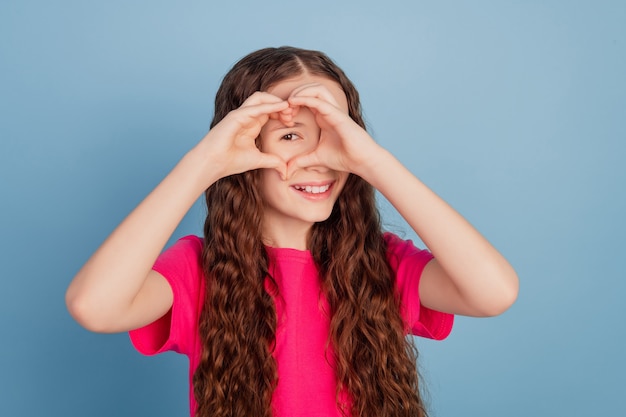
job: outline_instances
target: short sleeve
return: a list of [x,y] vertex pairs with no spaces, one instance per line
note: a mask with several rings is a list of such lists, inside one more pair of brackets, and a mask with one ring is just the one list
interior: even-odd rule
[[439,340],[445,339],[450,334],[454,319],[454,315],[433,310],[421,305],[419,293],[419,282],[424,268],[429,261],[433,259],[433,255],[427,250],[420,249],[414,246],[410,240],[406,241],[391,233],[385,233],[384,237],[387,244],[387,255],[391,268],[396,274],[396,286],[400,301],[401,315],[406,324],[408,332],[414,335]]
[[203,300],[204,283],[201,263],[202,247],[202,240],[196,236],[186,236],[179,240],[159,256],[152,269],[160,274],[168,281],[173,293],[173,301],[172,308],[162,317],[154,322],[143,327],[129,332],[132,343],[139,352],[146,355],[151,355],[167,351],[173,351],[189,356],[193,350],[197,335],[197,324]]

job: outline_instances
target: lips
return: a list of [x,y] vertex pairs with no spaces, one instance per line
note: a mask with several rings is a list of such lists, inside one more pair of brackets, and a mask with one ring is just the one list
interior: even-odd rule
[[330,183],[326,185],[321,186],[317,186],[305,185],[307,186],[297,185],[293,187],[297,190],[308,193],[317,194],[326,192],[330,187]]
[[322,195],[328,192],[332,187],[334,181],[329,182],[319,183],[304,183],[292,185],[292,188],[301,193],[312,196]]

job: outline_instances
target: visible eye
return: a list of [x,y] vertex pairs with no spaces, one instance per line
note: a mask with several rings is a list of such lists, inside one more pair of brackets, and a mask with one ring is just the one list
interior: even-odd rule
[[293,141],[301,138],[299,134],[291,132],[293,133],[284,134],[281,138],[281,140]]

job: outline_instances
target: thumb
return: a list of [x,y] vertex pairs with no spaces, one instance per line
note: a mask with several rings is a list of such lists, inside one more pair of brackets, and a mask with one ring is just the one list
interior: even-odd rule
[[297,156],[288,161],[287,166],[287,179],[291,177],[293,173],[299,169],[320,165],[320,160],[317,152],[314,151],[309,153]]
[[258,168],[264,168],[275,169],[280,175],[282,179],[286,179],[287,175],[287,163],[281,158],[276,155],[270,154],[262,153],[258,164]]

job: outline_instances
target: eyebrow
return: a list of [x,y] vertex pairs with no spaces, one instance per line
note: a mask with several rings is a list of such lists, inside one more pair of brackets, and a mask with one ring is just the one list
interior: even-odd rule
[[283,122],[277,121],[278,125],[270,130],[270,131],[274,131],[286,129],[290,129],[302,127],[306,126],[304,124],[299,122],[295,122],[293,126],[287,126],[282,123]]

